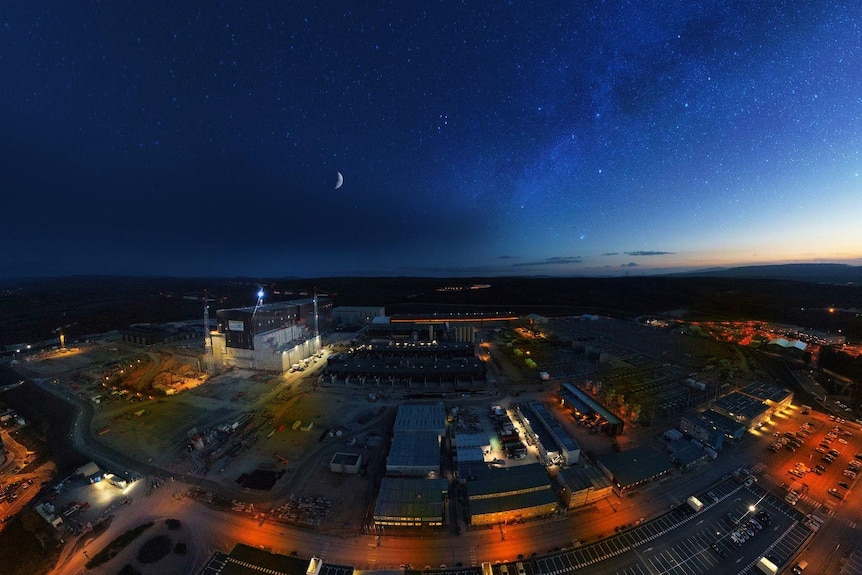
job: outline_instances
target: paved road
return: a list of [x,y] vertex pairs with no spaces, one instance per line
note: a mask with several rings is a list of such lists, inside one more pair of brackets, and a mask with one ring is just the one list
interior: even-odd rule
[[[365,569],[391,568],[407,562],[415,566],[449,564],[477,565],[483,561],[514,560],[519,553],[527,556],[569,546],[574,539],[589,542],[612,536],[619,525],[629,525],[644,517],[651,517],[681,503],[688,494],[700,492],[742,462],[757,461],[765,446],[762,441],[748,436],[743,445],[727,449],[717,461],[668,481],[647,486],[631,497],[615,498],[579,512],[575,516],[486,529],[470,529],[459,536],[393,537],[387,534],[378,539],[371,535],[345,537],[266,522],[262,524],[258,518],[220,512],[187,498],[176,500],[170,484],[150,497],[137,496],[128,510],[121,509],[108,531],[89,545],[96,550],[118,535],[150,517],[155,519],[173,517],[181,519],[193,533],[192,572],[200,567],[214,550],[228,551],[237,542],[266,547],[278,552],[296,551],[302,556],[318,555],[332,562],[348,564]],[[139,462],[101,444],[89,432],[89,422],[94,410],[91,404],[56,386],[45,384],[44,388],[74,405],[77,410],[71,441],[77,450],[107,467],[138,472],[143,475],[165,473],[157,467]],[[862,518],[856,509],[847,511],[841,506],[830,538],[820,538],[812,548],[825,559],[815,572],[832,572],[841,558],[842,548],[850,547],[854,530]],[[86,560],[81,551],[69,546],[57,573],[78,573]],[[195,483],[216,493],[223,493],[224,485],[200,478]]]

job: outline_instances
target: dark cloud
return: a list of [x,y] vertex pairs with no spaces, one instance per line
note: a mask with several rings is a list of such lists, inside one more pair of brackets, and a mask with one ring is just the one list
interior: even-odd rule
[[634,256],[646,256],[665,255],[672,254],[675,252],[659,251],[652,251],[646,250],[648,251],[639,251],[625,252],[624,251],[625,255]]
[[640,265],[634,262],[628,262],[630,263],[622,264],[621,263],[621,267],[637,267]]
[[553,257],[538,261],[528,262],[520,262],[512,264],[513,267],[523,267],[534,266],[553,265],[576,264],[582,263],[582,258],[575,256],[569,257]]
[[499,259],[518,259],[518,256],[504,255],[500,256],[499,255]]
[[619,255],[619,252],[605,252],[607,253],[603,253],[600,255],[607,256],[614,256]]

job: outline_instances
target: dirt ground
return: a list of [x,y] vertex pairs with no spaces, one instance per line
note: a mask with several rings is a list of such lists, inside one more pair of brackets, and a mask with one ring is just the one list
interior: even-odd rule
[[[121,452],[134,454],[137,460],[164,468],[163,476],[185,478],[190,484],[199,478],[215,481],[234,491],[238,500],[269,501],[273,508],[306,498],[327,500],[326,523],[344,526],[360,524],[366,504],[373,495],[373,472],[366,476],[339,475],[329,470],[329,460],[338,451],[361,453],[370,470],[380,469],[386,460],[383,446],[364,448],[369,433],[385,437],[388,432],[386,413],[394,413],[397,400],[370,402],[366,391],[318,388],[316,371],[279,375],[234,369],[172,396],[137,394],[137,387],[128,383],[147,379],[153,382],[169,377],[194,377],[188,348],[163,346],[158,350],[135,347],[112,338],[79,348],[48,354],[27,363],[27,373],[62,387],[93,403],[94,415],[90,431],[101,442]],[[239,420],[249,413],[247,424],[232,433],[222,447],[206,458],[201,451],[188,449],[190,437],[196,433],[203,435]],[[236,480],[257,470],[284,472],[269,492],[244,488]],[[111,384],[123,381],[128,393],[114,393],[100,382],[107,377]],[[100,394],[98,404],[92,399]]]
[[[164,469],[163,477],[172,476],[193,485],[200,479],[214,481],[233,492],[235,501],[269,505],[272,512],[295,521],[302,509],[317,509],[316,528],[355,528],[363,522],[375,496],[376,482],[385,469],[386,442],[366,448],[369,434],[387,438],[397,405],[403,400],[395,395],[369,399],[369,389],[321,384],[318,377],[323,361],[308,371],[282,375],[235,369],[209,378],[202,385],[179,386],[184,390],[172,396],[113,392],[100,382],[125,376],[117,371],[129,369],[135,379],[155,382],[180,377],[195,379],[198,374],[188,366],[195,364],[194,351],[186,345],[141,348],[110,340],[97,342],[84,349],[59,353],[29,363],[28,367],[39,377],[54,380],[86,399],[101,395],[90,430],[106,445]],[[484,412],[491,403],[533,400],[550,401],[555,386],[531,385],[517,398],[468,399],[463,403]],[[553,375],[583,373],[583,357],[569,349],[557,349],[545,360]],[[360,475],[340,475],[329,470],[329,461],[338,450],[362,454],[364,469]],[[566,425],[585,450],[595,453],[611,452],[611,438],[586,434],[575,425]],[[611,337],[618,325],[553,325],[554,331],[596,337]],[[703,342],[680,338],[656,347],[658,358],[664,350],[681,357],[704,348]],[[269,472],[277,479],[270,491],[245,487],[239,481],[257,471]],[[625,334],[640,347],[652,351],[654,333]],[[216,430],[240,421],[244,423],[227,435]],[[199,445],[189,442],[195,433],[202,435]],[[622,437],[619,443],[626,444],[631,437]]]

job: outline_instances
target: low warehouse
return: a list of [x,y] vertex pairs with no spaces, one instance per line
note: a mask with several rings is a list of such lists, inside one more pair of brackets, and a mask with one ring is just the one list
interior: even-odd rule
[[332,472],[346,474],[357,474],[360,470],[362,458],[360,454],[355,453],[337,452],[332,458],[330,462],[330,469]]
[[557,475],[557,481],[561,488],[561,496],[568,509],[584,506],[606,498],[612,496],[612,484],[599,468],[582,464],[562,469]]
[[544,516],[552,513],[558,508],[558,500],[551,487],[549,478],[543,466],[539,464],[531,464],[504,469],[476,469],[476,481],[467,481],[468,501],[471,525],[487,525]]
[[445,503],[448,492],[448,481],[443,479],[402,478],[383,477],[374,511],[374,524],[380,526],[400,526],[404,527],[441,526],[445,524]]

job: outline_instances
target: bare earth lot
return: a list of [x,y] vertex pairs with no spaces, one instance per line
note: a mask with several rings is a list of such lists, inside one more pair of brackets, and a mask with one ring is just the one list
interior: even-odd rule
[[[206,382],[169,396],[138,385],[142,378],[157,382],[165,372],[193,378],[198,374],[189,371],[188,350],[178,348],[175,356],[168,347],[144,350],[113,339],[72,350],[47,354],[26,364],[26,374],[64,388],[91,403],[95,413],[89,430],[97,440],[116,450],[163,469],[162,479],[184,480],[192,486],[204,480],[220,485],[222,497],[263,503],[263,508],[273,509],[309,498],[326,500],[326,524],[355,528],[361,523],[374,487],[373,481],[385,459],[385,445],[364,447],[369,434],[385,437],[398,400],[370,402],[367,391],[318,388],[315,371],[281,375],[235,370],[209,378]],[[338,450],[361,453],[369,471],[357,476],[340,475],[329,471],[329,460]],[[257,471],[270,472],[277,478],[271,490],[250,489],[237,482]],[[204,449],[189,449],[190,438],[197,433],[205,438]],[[217,433],[218,428],[239,421],[245,416],[244,424],[229,434]],[[119,381],[121,393],[99,383],[108,376],[112,385]]]

